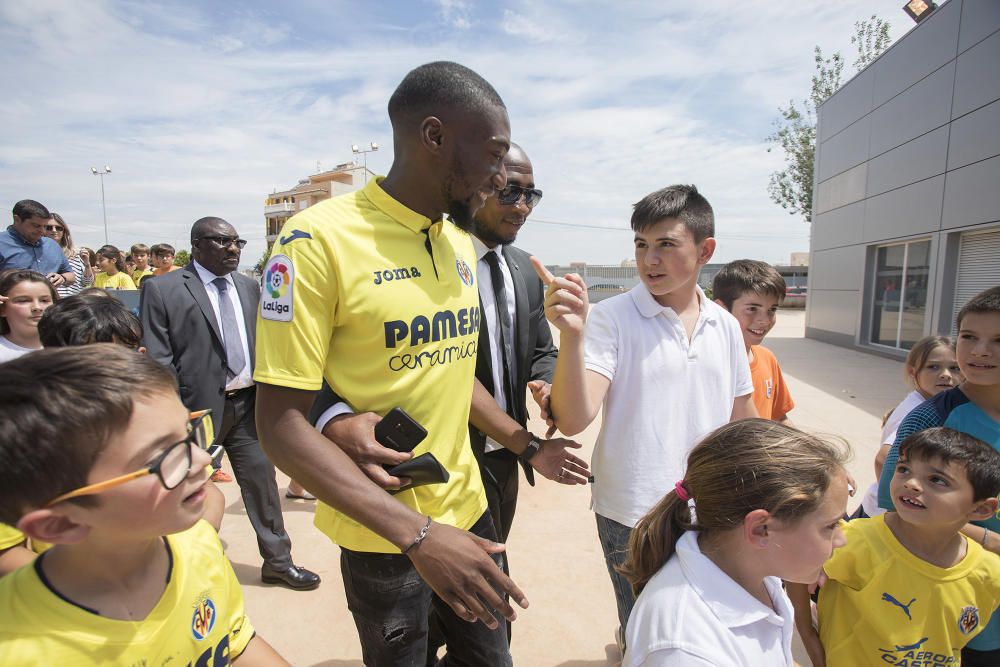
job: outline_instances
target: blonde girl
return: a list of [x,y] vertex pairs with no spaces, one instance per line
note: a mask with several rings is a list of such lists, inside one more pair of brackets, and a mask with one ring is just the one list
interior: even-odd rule
[[106,289],[117,289],[136,290],[136,285],[126,271],[124,259],[119,249],[112,245],[104,245],[97,252],[97,266],[100,271],[95,278],[94,287]]
[[846,449],[778,423],[760,418],[729,423],[707,436],[688,456],[686,476],[636,525],[629,542],[629,556],[621,569],[639,596],[627,624],[624,666],[730,667],[792,666],[791,645],[795,615],[780,581],[814,583],[833,549],[844,544],[839,526],[848,497],[848,478],[844,468]]
[[42,348],[38,332],[38,322],[44,312],[58,297],[55,289],[46,277],[34,271],[22,269],[16,269],[0,273],[0,363],[14,359],[35,350]]
[[902,421],[914,408],[935,395],[959,385],[964,379],[957,362],[955,341],[947,336],[934,335],[923,338],[914,344],[907,356],[904,365],[904,374],[907,382],[913,389],[888,416],[882,428],[880,446],[874,461],[875,481],[867,490],[858,509],[851,518],[861,518],[878,516],[886,511],[878,506],[878,483],[886,457],[896,438],[898,428]]

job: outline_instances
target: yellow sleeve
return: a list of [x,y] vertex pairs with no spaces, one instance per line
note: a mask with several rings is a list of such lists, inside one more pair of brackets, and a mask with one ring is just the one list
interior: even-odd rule
[[0,550],[8,549],[23,544],[26,540],[26,536],[16,529],[6,524],[0,523]]
[[254,378],[259,382],[298,389],[315,391],[321,388],[339,298],[336,274],[336,257],[333,247],[307,219],[299,221],[300,215],[292,217],[284,226],[278,238],[293,238],[287,244],[276,246],[263,271],[263,283],[257,322],[256,363]]
[[861,530],[858,530],[860,524],[872,519],[857,519],[850,522],[841,522],[841,527],[847,540],[847,544],[835,550],[830,558],[824,565],[824,571],[829,579],[837,582],[853,590],[861,590],[868,582],[871,576],[875,571],[875,564],[871,562],[872,551],[869,547]]

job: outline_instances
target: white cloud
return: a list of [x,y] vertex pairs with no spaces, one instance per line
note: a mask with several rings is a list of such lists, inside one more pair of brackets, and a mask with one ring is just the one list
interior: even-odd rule
[[[88,167],[109,163],[114,171],[105,181],[112,241],[121,245],[164,240],[184,247],[191,221],[208,214],[230,219],[251,242],[244,254],[250,264],[263,252],[263,199],[273,188],[285,189],[314,170],[317,159],[327,166],[351,159],[350,144],[377,140],[382,150],[369,156],[368,166],[383,174],[391,162],[392,141],[385,110],[388,97],[406,71],[423,62],[445,58],[461,61],[487,77],[503,95],[510,112],[514,137],[531,155],[545,198],[536,215],[538,219],[626,228],[632,204],[651,190],[673,182],[695,182],[714,204],[719,222],[720,257],[753,256],[775,261],[808,247],[808,227],[767,200],[767,175],[782,163],[762,145],[777,106],[807,92],[813,43],[848,50],[852,23],[876,9],[906,28],[896,2],[852,0],[833,10],[791,0],[734,5],[722,0],[664,7],[642,3],[507,3],[486,9],[458,0],[439,0],[434,8],[448,31],[430,36],[431,25],[404,14],[415,7],[401,2],[392,17],[357,18],[372,7],[343,0],[265,16],[250,9],[213,17],[195,5],[131,3],[61,3],[26,0],[0,3],[0,34],[5,44],[3,135],[0,139],[0,192],[9,204],[24,197],[39,199],[66,216],[77,238],[93,246],[103,242],[100,191]],[[520,242],[549,261],[617,261],[631,254],[631,234],[528,223]]]

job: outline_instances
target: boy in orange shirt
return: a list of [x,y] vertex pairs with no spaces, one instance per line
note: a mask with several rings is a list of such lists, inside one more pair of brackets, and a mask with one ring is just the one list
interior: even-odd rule
[[787,422],[787,413],[793,409],[794,404],[774,354],[760,344],[775,324],[777,310],[786,293],[786,282],[773,267],[764,262],[752,260],[736,260],[725,265],[713,279],[713,296],[716,302],[728,310],[739,321],[748,357],[754,389],[752,397],[760,417],[780,422]]

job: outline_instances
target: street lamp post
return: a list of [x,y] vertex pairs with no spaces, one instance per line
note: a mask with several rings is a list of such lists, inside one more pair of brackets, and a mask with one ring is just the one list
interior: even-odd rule
[[108,225],[106,211],[105,194],[103,180],[104,175],[112,173],[111,167],[106,164],[100,172],[96,167],[91,167],[92,174],[100,178],[102,202],[102,208],[105,232],[105,244],[109,243]]
[[363,165],[365,177],[365,183],[367,183],[367,176],[368,172],[367,167],[367,153],[378,151],[379,147],[377,143],[371,140],[370,145],[370,149],[360,149],[357,144],[352,145],[352,152],[355,154],[362,154],[363,158]]

